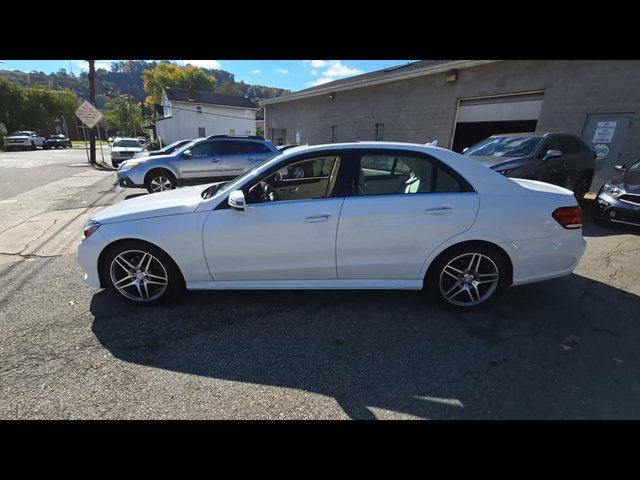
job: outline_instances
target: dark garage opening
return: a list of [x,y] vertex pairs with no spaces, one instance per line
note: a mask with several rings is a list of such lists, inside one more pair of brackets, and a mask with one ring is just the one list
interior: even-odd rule
[[535,132],[537,120],[519,120],[515,121],[498,121],[457,123],[452,150],[461,154],[463,150],[490,136],[495,134],[512,133]]

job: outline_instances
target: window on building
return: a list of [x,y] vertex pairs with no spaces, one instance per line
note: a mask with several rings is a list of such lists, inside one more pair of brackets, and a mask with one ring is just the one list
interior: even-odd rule
[[205,137],[206,137],[206,132],[205,127],[198,127],[198,137],[202,138]]
[[301,141],[301,129],[295,129],[295,142],[293,142],[297,145],[300,145]]
[[375,140],[377,141],[381,141],[383,140],[384,130],[384,124],[382,123],[377,123],[375,126]]
[[251,130],[245,130],[245,134],[247,135],[251,135]]
[[236,134],[235,129],[230,129],[229,131],[229,135],[235,136]]
[[425,158],[406,156],[384,155],[373,156],[367,155],[360,158],[361,175],[355,192],[357,196],[379,195],[471,192],[473,188],[459,175],[446,167],[439,165]]
[[196,107],[196,111],[198,114],[202,114],[202,106],[198,105]]
[[331,142],[333,143],[337,143],[338,131],[338,126],[336,125],[332,125],[331,128]]

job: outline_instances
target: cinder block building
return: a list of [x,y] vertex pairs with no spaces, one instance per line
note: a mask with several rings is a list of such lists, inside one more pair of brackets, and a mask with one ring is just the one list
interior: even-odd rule
[[562,132],[581,136],[598,154],[596,173],[590,190],[595,191],[614,174],[613,165],[633,162],[640,157],[640,60],[424,60],[327,83],[262,102],[265,112],[265,137],[277,144],[313,144],[365,140],[378,140],[425,143],[437,140],[438,145],[458,152],[493,134],[524,132]]

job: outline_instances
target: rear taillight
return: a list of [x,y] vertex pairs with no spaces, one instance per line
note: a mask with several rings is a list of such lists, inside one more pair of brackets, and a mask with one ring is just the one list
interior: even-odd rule
[[580,206],[573,206],[571,207],[561,207],[555,210],[552,214],[553,218],[563,227],[566,229],[575,229],[582,228],[582,214]]

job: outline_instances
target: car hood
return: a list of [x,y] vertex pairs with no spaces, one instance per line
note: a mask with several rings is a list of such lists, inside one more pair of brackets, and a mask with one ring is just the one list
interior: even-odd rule
[[145,149],[142,147],[112,147],[112,152],[116,153],[127,152],[141,152]]
[[13,139],[28,140],[32,137],[24,136],[6,136],[3,138],[8,139]]
[[498,166],[501,169],[515,168],[518,166],[520,166],[522,161],[529,157],[513,157],[491,156],[480,156],[470,155],[466,157],[493,169],[497,169]]
[[190,213],[194,212],[203,200],[200,196],[204,186],[195,186],[163,192],[145,195],[125,200],[115,205],[109,207],[93,216],[92,219],[100,223],[105,224],[149,218]]
[[612,179],[610,183],[622,189],[627,193],[635,194],[640,196],[640,173],[632,172],[625,172],[625,173],[616,177]]

